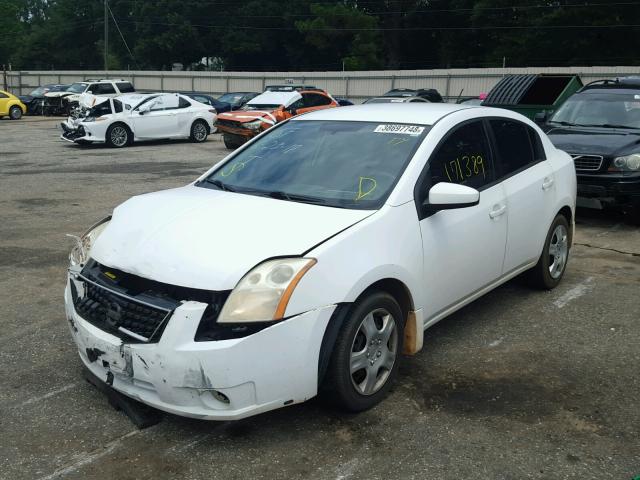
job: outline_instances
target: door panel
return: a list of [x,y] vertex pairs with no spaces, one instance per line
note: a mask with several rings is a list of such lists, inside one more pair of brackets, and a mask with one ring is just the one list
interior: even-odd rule
[[507,208],[504,187],[499,183],[495,184],[495,170],[486,129],[482,120],[475,120],[456,125],[444,138],[430,158],[418,184],[418,199],[421,203],[427,198],[430,187],[441,182],[462,184],[480,191],[479,205],[471,207],[437,211],[420,221],[424,255],[424,277],[425,313],[427,321],[500,278],[502,274],[507,237]]
[[166,138],[177,135],[178,129],[177,111],[178,101],[174,95],[163,95],[155,99],[156,103],[150,111],[141,115],[139,112],[135,112],[133,118],[135,130],[135,134],[137,138]]
[[428,319],[501,277],[507,236],[507,222],[505,196],[502,185],[498,184],[481,192],[478,206],[451,210],[442,210],[420,222],[424,252],[424,284],[426,291],[425,318]]
[[489,120],[493,141],[506,195],[508,211],[508,232],[504,271],[509,272],[535,261],[539,258],[547,231],[554,214],[555,198],[555,187],[552,167],[545,158],[544,149],[537,133],[530,126],[518,121],[504,118]]
[[543,161],[522,172],[507,179],[503,183],[507,199],[509,226],[504,268],[506,272],[510,271],[538,259],[542,251],[543,243],[546,237],[547,229],[539,227],[544,223],[550,225],[553,214],[555,188],[553,184],[553,170],[547,161]]

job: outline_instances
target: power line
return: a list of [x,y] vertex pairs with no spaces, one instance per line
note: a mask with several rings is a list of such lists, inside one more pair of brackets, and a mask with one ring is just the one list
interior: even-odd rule
[[137,67],[137,62],[124,37],[116,19],[111,9],[108,5],[105,0],[105,5],[107,5],[107,7],[117,29],[126,48]]

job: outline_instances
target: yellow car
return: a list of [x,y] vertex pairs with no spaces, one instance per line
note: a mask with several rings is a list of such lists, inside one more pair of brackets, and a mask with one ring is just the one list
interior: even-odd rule
[[6,91],[0,90],[0,119],[4,116],[9,116],[11,120],[16,120],[21,119],[22,115],[26,113],[27,107],[23,104],[19,98],[12,94]]

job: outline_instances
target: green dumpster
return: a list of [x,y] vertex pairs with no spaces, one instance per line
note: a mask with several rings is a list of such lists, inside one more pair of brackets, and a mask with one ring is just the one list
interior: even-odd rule
[[569,97],[583,86],[581,79],[576,75],[548,74],[516,74],[514,75],[507,75],[498,82],[491,90],[481,105],[486,106],[503,108],[515,111],[533,120],[536,114],[543,113],[550,115]]

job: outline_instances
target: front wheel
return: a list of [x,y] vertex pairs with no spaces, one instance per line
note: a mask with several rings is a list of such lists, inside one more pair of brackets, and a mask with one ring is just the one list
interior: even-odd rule
[[348,317],[342,327],[332,353],[323,387],[325,394],[341,407],[349,411],[356,412],[368,409],[379,403],[387,393],[398,371],[399,356],[402,349],[404,326],[404,319],[399,305],[392,296],[384,292],[374,292],[354,304]]
[[22,115],[22,110],[21,108],[17,106],[13,106],[10,110],[9,115],[10,119],[13,120],[17,120],[21,119]]
[[208,130],[207,126],[205,122],[201,120],[197,120],[191,125],[190,138],[191,141],[197,143],[201,143],[207,140],[208,134]]
[[108,146],[116,148],[121,148],[126,146],[132,141],[131,134],[129,130],[125,125],[119,123],[110,126],[106,133],[106,142]]
[[569,223],[564,215],[559,214],[555,218],[551,226],[547,235],[542,253],[536,265],[528,273],[529,283],[535,287],[549,290],[555,288],[560,282],[565,272],[569,254]]
[[235,137],[225,134],[223,134],[223,138],[224,144],[227,149],[232,150],[239,148],[243,143],[244,142],[238,141]]

